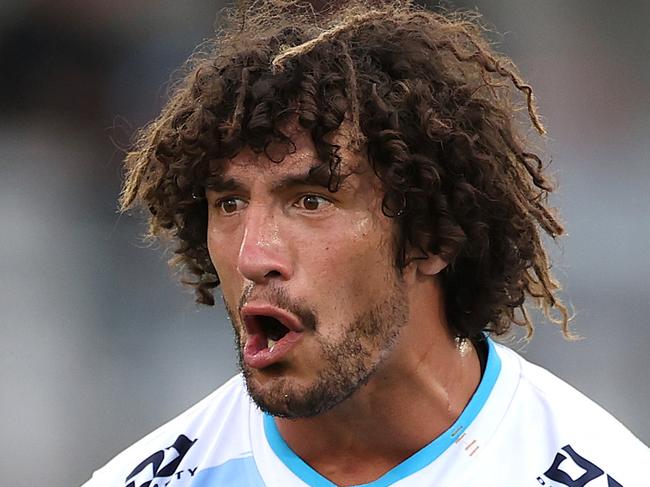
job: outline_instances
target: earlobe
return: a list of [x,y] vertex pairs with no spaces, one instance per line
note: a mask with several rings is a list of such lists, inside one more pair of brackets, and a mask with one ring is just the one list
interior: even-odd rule
[[444,269],[448,264],[447,262],[438,255],[431,254],[427,254],[427,259],[419,259],[415,261],[416,267],[418,273],[423,275],[432,276],[436,275]]

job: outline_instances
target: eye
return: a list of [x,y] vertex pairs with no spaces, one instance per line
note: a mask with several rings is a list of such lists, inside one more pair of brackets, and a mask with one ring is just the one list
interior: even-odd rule
[[222,214],[227,215],[240,211],[246,207],[247,203],[243,200],[239,198],[233,197],[228,197],[219,200],[214,203],[216,207]]
[[312,194],[308,194],[300,197],[294,205],[298,207],[310,211],[315,211],[323,208],[331,204],[329,200],[321,196]]

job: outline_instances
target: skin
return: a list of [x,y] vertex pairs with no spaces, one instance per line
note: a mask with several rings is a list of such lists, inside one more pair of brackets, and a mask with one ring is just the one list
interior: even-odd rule
[[[381,184],[361,156],[343,148],[343,173],[351,173],[335,194],[317,184],[305,184],[278,189],[278,182],[288,176],[304,174],[318,161],[310,138],[293,123],[284,131],[293,139],[297,150],[278,164],[245,149],[225,165],[223,178],[237,182],[236,189],[209,190],[208,249],[220,279],[222,292],[242,348],[247,335],[237,311],[242,303],[273,303],[279,289],[293,302],[309,308],[319,317],[315,330],[308,330],[276,367],[244,370],[249,390],[282,411],[284,397],[304,395],[333,364],[328,361],[327,349],[339,349],[353,342],[357,348],[355,366],[369,373],[352,394],[326,411],[311,417],[274,419],[288,446],[313,468],[339,486],[371,482],[441,435],[457,419],[480,382],[480,366],[474,347],[460,347],[448,331],[443,304],[443,291],[436,276],[446,264],[437,256],[411,262],[401,273],[394,268],[393,221],[381,213]],[[376,336],[355,335],[355,327],[365,326],[358,319],[372,310],[381,312]]]

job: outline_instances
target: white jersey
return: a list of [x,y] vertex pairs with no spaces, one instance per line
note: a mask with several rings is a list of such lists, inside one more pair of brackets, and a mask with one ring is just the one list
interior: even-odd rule
[[[488,358],[481,383],[463,412],[446,432],[419,451],[365,487],[397,486],[402,487],[448,486],[469,487],[562,487],[650,487],[650,450],[608,413],[570,386],[543,369],[526,361],[513,351],[488,339]],[[331,487],[335,485],[304,462],[288,447],[277,430],[273,418],[260,411],[250,400],[241,376],[236,376],[201,402],[127,449],[98,471],[84,487]]]

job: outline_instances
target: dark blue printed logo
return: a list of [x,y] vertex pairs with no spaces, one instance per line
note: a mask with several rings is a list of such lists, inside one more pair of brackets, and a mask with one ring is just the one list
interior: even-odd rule
[[[570,487],[584,487],[593,480],[599,478],[603,475],[607,475],[607,487],[623,487],[621,484],[608,475],[599,467],[577,453],[570,445],[566,445],[562,449],[567,455],[561,452],[557,453],[552,464],[549,468],[543,475],[554,483],[547,483],[541,476],[536,478],[541,485],[552,487],[560,485]],[[571,460],[574,465],[570,470],[574,471],[578,470],[582,471],[581,475],[575,479],[567,473],[566,468]],[[560,468],[564,462],[565,469]]]
[[[126,487],[156,487],[170,484],[169,483],[159,484],[154,479],[164,479],[175,475],[180,479],[184,471],[176,472],[182,460],[197,440],[191,440],[184,435],[180,435],[172,445],[156,452],[144,460],[137,466],[133,470],[125,479]],[[196,468],[188,470],[190,476],[194,475]]]

